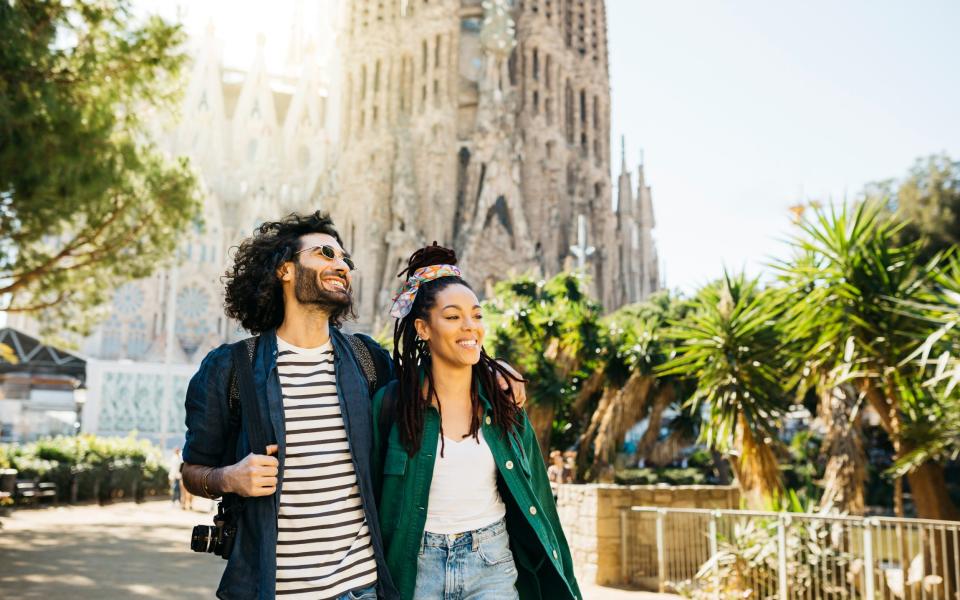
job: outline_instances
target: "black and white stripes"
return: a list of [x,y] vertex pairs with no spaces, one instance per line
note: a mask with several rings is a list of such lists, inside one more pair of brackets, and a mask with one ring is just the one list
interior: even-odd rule
[[315,349],[298,349],[278,338],[278,369],[283,396],[286,431],[286,449],[278,521],[276,594],[286,599],[311,599],[336,598],[347,591],[372,585],[378,580],[375,560],[336,390],[332,344]]

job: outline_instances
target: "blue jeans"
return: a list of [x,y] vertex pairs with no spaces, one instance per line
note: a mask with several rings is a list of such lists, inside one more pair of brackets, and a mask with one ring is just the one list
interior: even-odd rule
[[425,532],[418,561],[418,570],[414,600],[504,600],[519,599],[515,585],[518,574],[510,547],[505,522],[502,520],[491,525],[466,533],[447,535]]
[[338,600],[377,600],[376,585],[365,588],[359,589],[349,591],[338,597]]

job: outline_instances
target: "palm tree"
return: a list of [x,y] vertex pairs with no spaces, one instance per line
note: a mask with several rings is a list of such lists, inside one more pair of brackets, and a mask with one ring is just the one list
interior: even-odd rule
[[588,296],[588,281],[582,273],[563,272],[548,280],[537,280],[525,275],[496,284],[494,297],[485,305],[485,314],[489,315],[491,323],[488,339],[492,354],[517,366],[527,379],[527,414],[537,434],[544,457],[549,454],[550,442],[558,411],[569,405],[577,395],[580,384],[594,368],[599,331],[600,306]]
[[641,419],[648,418],[645,449],[649,450],[653,443],[647,438],[659,431],[663,411],[674,402],[677,396],[674,377],[658,377],[653,371],[666,361],[672,351],[670,343],[663,337],[668,319],[679,318],[683,311],[682,304],[663,291],[642,303],[621,308],[603,320],[601,337],[603,348],[596,369],[582,388],[574,406],[577,415],[591,414],[588,424],[578,443],[578,480],[612,480],[613,463],[618,449],[622,447],[627,432]]
[[[852,209],[816,209],[811,219],[800,222],[801,232],[792,242],[798,257],[780,266],[788,293],[799,299],[791,305],[786,317],[788,342],[801,347],[802,372],[823,377],[822,389],[849,384],[873,408],[892,443],[898,459],[915,449],[904,433],[911,420],[926,418],[931,403],[910,386],[901,366],[902,360],[930,330],[898,308],[896,303],[921,301],[933,282],[937,259],[928,265],[919,264],[919,244],[897,245],[901,225],[885,217],[878,202],[865,202]],[[941,465],[927,460],[907,475],[918,515],[925,518],[954,519],[960,516],[947,494]],[[898,494],[895,504],[902,515],[902,497]]]
[[955,253],[935,276],[935,285],[921,302],[901,303],[907,314],[932,325],[934,329],[912,354],[907,357],[904,362],[918,365],[925,383],[924,388],[938,399],[942,413],[935,419],[927,421],[913,430],[913,437],[919,446],[900,460],[897,466],[897,473],[905,474],[919,465],[932,460],[954,460],[960,456],[960,258]]
[[778,444],[779,418],[785,403],[782,345],[776,321],[783,311],[783,304],[774,289],[762,290],[756,280],[726,274],[722,280],[701,290],[686,318],[676,323],[670,335],[677,345],[675,358],[656,370],[659,376],[675,375],[690,378],[696,387],[686,406],[693,412],[698,412],[705,406],[709,416],[701,427],[701,437],[710,448],[718,450],[726,455],[750,505],[759,508],[767,508],[781,496],[782,486],[775,448]]
[[[819,452],[826,461],[821,485],[820,510],[848,514],[862,514],[865,507],[865,489],[867,477],[867,464],[861,423],[862,417],[860,395],[849,382],[843,379],[844,364],[837,365],[832,354],[818,352],[825,323],[810,320],[810,304],[817,280],[813,275],[821,268],[822,258],[808,247],[799,250],[793,260],[773,264],[783,274],[780,294],[787,309],[781,322],[785,345],[785,370],[792,375],[786,387],[794,388],[798,401],[813,390],[818,400],[817,409],[819,421],[826,430]],[[797,272],[805,275],[797,278]]]

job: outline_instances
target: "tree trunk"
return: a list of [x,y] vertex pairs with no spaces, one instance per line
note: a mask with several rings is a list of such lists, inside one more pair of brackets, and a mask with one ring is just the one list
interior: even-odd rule
[[[915,508],[919,518],[946,520],[960,520],[960,512],[950,497],[945,484],[944,469],[942,465],[932,462],[928,462],[917,467],[907,475]],[[895,449],[895,459],[899,459],[908,454],[913,448],[901,439],[899,398],[894,394],[892,388],[886,396],[870,379],[862,379],[859,385],[873,408],[880,414],[882,427],[888,435]]]
[[925,462],[907,475],[911,496],[919,518],[956,521],[960,519],[960,513],[950,498],[945,481],[943,465],[932,462]]
[[605,379],[605,375],[602,368],[597,368],[591,375],[582,385],[571,407],[571,412],[578,417],[582,416],[586,411],[592,399],[603,390]]
[[770,504],[782,494],[779,465],[770,440],[757,440],[742,414],[738,417],[736,437],[738,456],[731,457],[731,464],[736,474],[740,487],[750,509],[767,510],[773,508]]
[[555,405],[551,402],[540,402],[536,403],[528,403],[525,408],[529,419],[536,433],[541,452],[545,460],[549,456],[550,438],[551,440],[553,422],[556,411]]
[[831,386],[827,385],[821,388],[820,397],[820,417],[827,431],[821,450],[821,455],[829,457],[822,482],[824,490],[820,503],[821,510],[841,512],[854,515],[862,515],[864,511],[864,490],[866,478],[866,462],[859,416],[855,415],[857,399],[854,391],[841,386]]
[[586,430],[579,439],[576,463],[576,477],[577,481],[584,481],[597,474],[588,474],[588,467],[593,464],[594,458],[588,454],[594,447],[594,443],[603,419],[607,412],[609,406],[614,400],[619,391],[613,388],[605,387],[603,393],[593,414]]
[[648,455],[658,440],[664,410],[674,402],[675,398],[675,389],[673,385],[668,382],[658,386],[653,405],[648,414],[648,426],[637,446],[635,456],[649,459]]
[[717,473],[718,481],[719,485],[729,485],[731,481],[730,465],[717,450],[711,448],[710,452],[713,463]]
[[609,473],[612,482],[611,468],[614,463],[617,450],[623,443],[626,432],[639,421],[648,404],[650,393],[655,382],[655,378],[635,372],[627,381],[623,388],[613,394],[606,406],[606,411],[601,420],[593,442],[593,463],[591,470],[595,478],[600,473]]

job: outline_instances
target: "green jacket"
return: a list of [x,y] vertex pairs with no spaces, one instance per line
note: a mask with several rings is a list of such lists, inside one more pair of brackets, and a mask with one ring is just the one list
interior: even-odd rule
[[[574,574],[572,558],[558,518],[555,503],[535,433],[523,410],[519,446],[515,435],[506,440],[492,423],[491,407],[484,393],[480,394],[486,411],[481,424],[484,437],[499,468],[498,486],[506,508],[507,529],[518,572],[517,587],[521,600],[582,600]],[[376,394],[373,401],[374,429],[374,484],[379,493],[379,514],[387,565],[403,600],[412,600],[415,589],[419,550],[423,536],[439,434],[439,413],[431,407],[425,414],[423,441],[418,453],[410,458],[400,442],[396,425],[391,426],[385,454],[378,424],[384,394],[398,384],[394,381]]]

